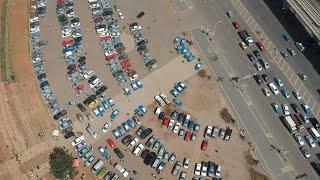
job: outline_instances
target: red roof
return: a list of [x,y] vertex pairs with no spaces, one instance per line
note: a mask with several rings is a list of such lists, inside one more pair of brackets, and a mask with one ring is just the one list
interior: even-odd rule
[[264,46],[262,42],[263,41],[257,41],[256,44],[258,48],[262,51],[264,51]]
[[132,66],[129,60],[125,60],[120,63],[120,64],[122,68],[122,69],[126,69]]

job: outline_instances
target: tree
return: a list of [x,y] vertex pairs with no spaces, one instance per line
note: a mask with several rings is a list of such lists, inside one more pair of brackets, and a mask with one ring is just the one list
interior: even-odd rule
[[59,147],[55,147],[53,150],[53,151],[49,156],[49,160],[50,168],[51,172],[55,178],[60,179],[64,179],[73,178],[77,173],[76,168],[75,170],[73,166],[72,168],[73,157],[64,149]]

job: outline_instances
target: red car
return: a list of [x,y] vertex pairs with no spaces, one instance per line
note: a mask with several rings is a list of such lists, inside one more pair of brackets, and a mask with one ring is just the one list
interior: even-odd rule
[[239,29],[240,25],[237,21],[233,21],[232,24],[233,25],[235,29]]
[[189,141],[191,137],[192,133],[191,131],[186,131],[184,138],[185,141]]
[[162,120],[162,125],[164,126],[168,126],[168,125],[170,121],[170,119],[168,118],[164,118],[163,122]]
[[115,148],[115,144],[113,140],[109,138],[108,137],[107,142],[111,148]]
[[264,46],[262,41],[257,41],[256,44],[260,51],[264,51]]
[[207,140],[203,140],[201,145],[201,149],[202,151],[206,151],[208,147],[208,141]]

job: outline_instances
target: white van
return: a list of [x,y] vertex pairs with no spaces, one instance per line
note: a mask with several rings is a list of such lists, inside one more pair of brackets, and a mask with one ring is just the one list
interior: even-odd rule
[[104,164],[102,160],[100,158],[91,169],[91,171],[94,175],[95,174],[102,168]]
[[319,140],[320,139],[320,135],[318,131],[313,127],[309,128],[308,129],[309,133],[313,136],[315,140]]

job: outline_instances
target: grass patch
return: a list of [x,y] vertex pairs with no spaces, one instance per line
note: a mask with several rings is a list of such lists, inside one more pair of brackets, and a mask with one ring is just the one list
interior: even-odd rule
[[9,4],[9,0],[4,0],[3,2],[1,18],[1,27],[0,38],[2,43],[0,45],[0,66],[1,76],[2,80],[6,80],[8,79],[10,75],[9,71],[8,60],[8,20]]

